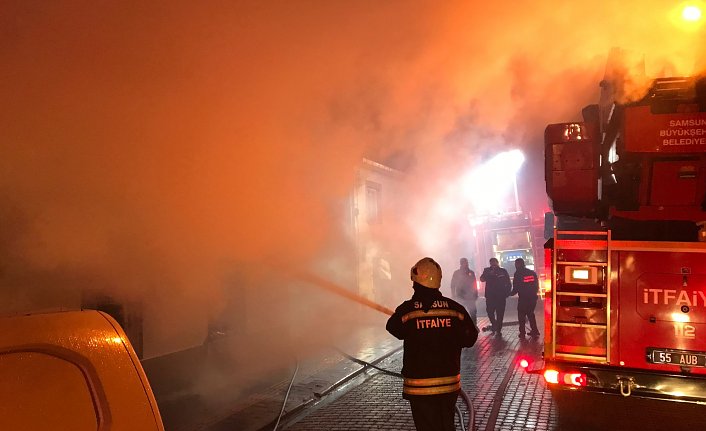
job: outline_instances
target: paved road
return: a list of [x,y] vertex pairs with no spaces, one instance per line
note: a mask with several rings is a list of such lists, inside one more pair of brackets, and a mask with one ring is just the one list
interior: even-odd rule
[[[630,430],[651,431],[674,430],[694,431],[706,429],[705,407],[628,398],[597,396],[572,392],[570,397],[553,398],[540,375],[525,373],[515,364],[520,357],[541,357],[542,340],[518,339],[517,324],[504,327],[502,338],[483,333],[475,346],[464,351],[462,358],[462,387],[472,400],[475,412],[474,431],[544,430],[559,431],[592,430]],[[312,361],[314,366],[323,370],[299,373],[292,388],[279,429],[295,431],[334,430],[342,431],[383,430],[413,431],[414,427],[408,403],[401,396],[401,380],[371,368],[363,368],[336,352],[332,352],[333,356]],[[169,431],[186,430],[191,431],[272,430],[291,381],[288,377],[263,391],[253,392],[247,408],[231,407],[232,412],[223,419],[206,426],[169,426]],[[347,350],[352,354],[388,370],[399,372],[402,364],[401,343],[383,332],[384,322],[380,322],[368,335],[359,339],[359,350]],[[468,423],[468,411],[460,399],[458,405],[464,415],[463,423]],[[516,319],[510,307],[507,320]],[[487,325],[487,318],[481,317],[479,326]],[[559,408],[571,414],[558,414]],[[463,429],[457,418],[457,430]]]
[[[520,340],[517,336],[517,327],[505,327],[501,338],[483,334],[474,348],[464,350],[462,358],[462,388],[472,399],[475,412],[474,431],[542,430],[561,431],[590,430],[677,430],[692,431],[706,429],[705,407],[614,396],[610,397],[572,393],[569,398],[554,399],[540,375],[524,373],[515,363],[519,357],[530,356],[539,357],[542,347],[541,340]],[[408,404],[401,396],[401,379],[378,372],[370,372],[363,381],[356,382],[289,419],[281,428],[292,431],[339,430],[355,431],[364,430],[415,430]],[[400,350],[378,365],[394,371],[401,370],[402,355]],[[572,413],[559,419],[557,401],[564,410]],[[463,410],[465,424],[468,418],[465,406],[459,399],[458,407]],[[457,418],[457,430],[463,429]],[[483,317],[481,325],[487,321]]]
[[[462,387],[471,398],[475,411],[475,430],[556,429],[557,423],[551,396],[540,376],[524,374],[516,365],[517,358],[522,355],[539,356],[542,346],[538,340],[518,340],[516,325],[504,328],[502,337],[482,334],[475,347],[464,351],[462,358]],[[296,417],[291,418],[284,428],[292,431],[335,430],[415,430],[408,404],[401,396],[401,382],[398,378],[374,371],[366,380],[350,388],[346,388]],[[401,351],[377,365],[398,372],[401,368],[402,355]],[[465,405],[459,400],[466,424],[468,418]],[[488,321],[481,319],[481,326]]]

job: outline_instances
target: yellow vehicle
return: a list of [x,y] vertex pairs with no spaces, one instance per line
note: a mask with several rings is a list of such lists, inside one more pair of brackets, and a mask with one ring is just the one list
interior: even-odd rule
[[25,315],[0,318],[0,413],[0,430],[59,430],[164,431],[156,402],[146,376],[134,351],[122,329],[113,318],[102,312],[89,310]]

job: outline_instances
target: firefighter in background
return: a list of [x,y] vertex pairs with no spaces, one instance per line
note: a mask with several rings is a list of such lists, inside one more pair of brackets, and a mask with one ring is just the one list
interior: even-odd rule
[[469,267],[468,258],[460,258],[460,268],[453,272],[451,283],[451,289],[452,297],[466,307],[473,321],[477,323],[477,314],[476,301],[478,297],[478,293],[475,273]]
[[495,258],[491,258],[489,261],[490,266],[485,268],[479,280],[485,283],[486,311],[491,324],[489,328],[487,326],[484,330],[490,330],[500,337],[501,333],[506,303],[506,299],[509,295],[511,290],[511,283],[509,274],[505,269],[499,266],[499,261]]
[[525,267],[525,261],[521,258],[517,258],[515,262],[516,271],[513,278],[513,288],[509,296],[519,295],[518,303],[519,337],[524,339],[525,335],[525,323],[526,317],[529,321],[531,332],[528,334],[532,337],[538,337],[539,333],[534,312],[538,297],[537,293],[539,288],[538,277],[536,272]]
[[404,378],[403,397],[409,401],[417,431],[455,431],[454,418],[456,401],[461,388],[460,375],[460,360],[462,348],[472,346],[477,339],[478,331],[465,308],[457,302],[443,296],[439,290],[442,273],[441,268],[432,258],[424,257],[411,268],[411,276],[414,292],[410,300],[403,302],[389,319],[385,328],[394,336],[404,341],[404,350],[402,374]]

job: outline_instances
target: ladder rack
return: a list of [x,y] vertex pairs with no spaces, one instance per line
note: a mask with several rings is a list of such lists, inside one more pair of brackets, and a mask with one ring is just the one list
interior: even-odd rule
[[552,312],[551,319],[552,329],[551,356],[558,359],[576,360],[595,363],[610,363],[611,339],[610,322],[611,294],[610,284],[611,274],[611,231],[563,231],[555,229],[552,259]]

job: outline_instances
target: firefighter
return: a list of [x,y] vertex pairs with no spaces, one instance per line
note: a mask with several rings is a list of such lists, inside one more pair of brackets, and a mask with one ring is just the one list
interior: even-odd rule
[[536,305],[538,296],[537,294],[539,286],[538,279],[536,272],[525,267],[525,261],[521,258],[517,258],[515,262],[516,271],[513,278],[513,288],[509,296],[519,295],[518,303],[519,337],[524,339],[525,335],[525,323],[526,317],[529,321],[531,332],[528,334],[532,337],[538,337],[539,333],[534,312]]
[[454,431],[454,417],[456,401],[461,388],[460,375],[460,359],[462,348],[472,346],[477,339],[478,331],[465,308],[451,299],[444,297],[439,290],[442,273],[440,265],[428,256],[416,263],[411,269],[411,276],[414,292],[411,298],[399,305],[387,323],[386,328],[393,336],[404,341],[404,350],[402,374],[404,378],[403,397],[409,401],[417,431]]
[[480,278],[481,281],[485,283],[486,311],[491,324],[490,330],[500,337],[501,333],[506,303],[506,299],[511,291],[511,283],[508,271],[499,266],[499,261],[495,258],[491,258],[489,261],[490,266],[485,268]]
[[460,267],[452,274],[451,287],[452,297],[466,307],[473,321],[477,323],[477,314],[476,301],[478,297],[478,293],[475,273],[469,267],[468,258],[460,258]]

